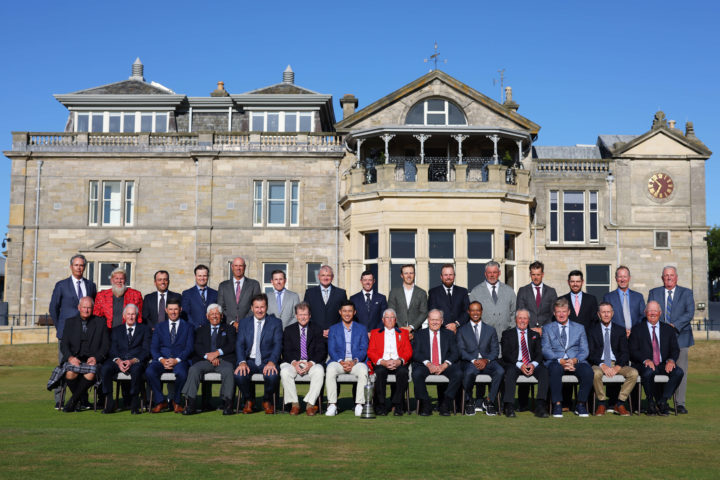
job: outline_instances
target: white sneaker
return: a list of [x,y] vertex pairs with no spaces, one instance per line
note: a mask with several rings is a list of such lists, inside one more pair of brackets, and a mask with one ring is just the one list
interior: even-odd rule
[[354,413],[356,417],[360,417],[362,413],[363,409],[363,405],[361,404],[356,404]]
[[337,415],[337,408],[335,404],[329,404],[325,414],[327,416],[333,416]]

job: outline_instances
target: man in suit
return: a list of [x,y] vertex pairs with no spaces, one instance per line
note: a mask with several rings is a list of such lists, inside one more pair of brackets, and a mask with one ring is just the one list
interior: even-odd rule
[[259,283],[255,280],[245,276],[246,263],[243,257],[237,257],[232,260],[231,267],[233,278],[228,280],[222,281],[219,285],[217,293],[217,302],[221,307],[225,314],[226,322],[238,329],[237,322],[242,319],[246,318],[250,313],[251,299],[260,294],[261,291]]
[[662,310],[661,320],[673,327],[678,337],[677,339],[680,351],[676,364],[685,372],[676,394],[678,413],[684,414],[688,412],[685,406],[686,395],[689,348],[694,345],[691,322],[694,316],[695,306],[692,290],[681,286],[677,285],[678,276],[676,267],[668,266],[663,268],[662,276],[663,286],[651,289],[648,296],[648,302],[657,301]]
[[[64,325],[66,320],[77,315],[79,300],[87,296],[94,300],[97,292],[95,284],[83,277],[86,265],[86,258],[80,254],[76,254],[70,260],[71,276],[56,283],[53,291],[49,308],[49,312],[56,329],[56,336],[58,340],[58,362],[62,363],[62,352],[61,348]],[[61,387],[54,390],[56,409],[60,410]]]
[[[674,328],[666,322],[659,322],[663,313],[661,304],[654,300],[649,300],[646,306],[644,321],[633,327],[629,341],[630,357],[634,365],[638,366],[642,384],[648,401],[647,414],[665,416],[669,415],[668,401],[680,384],[685,373],[677,364],[680,351],[677,335]],[[655,391],[654,375],[666,375],[670,378],[659,393]]]
[[524,309],[528,311],[530,317],[529,322],[529,328],[538,334],[542,334],[542,327],[551,321],[553,314],[552,310],[554,302],[557,298],[557,294],[555,289],[543,283],[544,273],[544,263],[535,260],[530,266],[530,271],[531,283],[519,288],[517,296],[517,309]]
[[573,270],[568,275],[568,284],[571,291],[561,297],[567,299],[569,306],[569,320],[582,325],[587,330],[592,324],[597,323],[597,300],[593,295],[582,291],[584,280],[583,273],[579,270]]
[[364,388],[368,381],[368,368],[366,362],[369,342],[368,333],[364,326],[358,322],[354,322],[355,312],[354,304],[349,299],[342,302],[339,312],[342,321],[330,327],[328,338],[328,363],[326,367],[326,388],[328,400],[328,406],[325,416],[333,416],[337,414],[337,377],[341,374],[351,374],[357,376],[355,416],[360,416],[362,412],[362,406],[365,401]]
[[502,362],[505,373],[504,377],[505,389],[503,398],[505,415],[510,418],[515,417],[514,405],[515,387],[519,376],[529,377],[534,376],[538,382],[535,416],[541,418],[548,418],[546,402],[549,380],[548,370],[543,364],[541,334],[529,328],[530,320],[530,312],[520,308],[516,312],[515,317],[516,327],[505,330],[502,334],[501,342]]
[[500,272],[500,264],[491,260],[485,267],[485,276],[486,280],[473,288],[469,295],[470,302],[480,302],[483,310],[483,323],[491,326],[497,331],[501,332],[514,325],[514,316],[516,308],[516,297],[514,289],[499,280]]
[[302,301],[294,307],[297,323],[284,330],[283,335],[283,362],[280,366],[280,375],[283,387],[285,403],[291,403],[290,415],[297,415],[301,412],[295,382],[297,377],[308,377],[310,381],[309,391],[303,399],[306,405],[306,415],[315,416],[319,409],[317,401],[322,391],[324,376],[324,362],[326,358],[326,343],[321,330],[310,321],[311,317],[309,305]]
[[332,268],[327,265],[322,265],[318,273],[318,280],[320,285],[308,288],[305,293],[304,297],[304,301],[310,305],[311,315],[315,324],[323,330],[324,337],[328,338],[329,328],[340,321],[340,317],[339,313],[341,305],[347,298],[345,290],[332,285],[334,274]]
[[218,292],[208,286],[209,276],[209,268],[202,264],[195,266],[194,273],[196,285],[182,292],[182,301],[181,301],[183,316],[194,328],[198,328],[207,322],[206,311],[208,304],[218,303]]
[[123,311],[123,317],[124,323],[113,328],[110,334],[110,346],[108,359],[103,363],[101,373],[102,389],[107,401],[103,413],[107,414],[115,412],[116,407],[113,396],[113,379],[120,372],[130,375],[130,389],[126,401],[130,398],[131,414],[141,414],[139,397],[144,385],[144,374],[150,354],[152,331],[148,326],[137,322],[139,310],[134,304],[128,304]]
[[365,326],[368,331],[383,327],[382,316],[383,312],[388,308],[386,297],[384,295],[374,291],[375,279],[374,274],[370,271],[364,271],[361,275],[361,279],[362,290],[350,297],[350,299],[355,305],[357,321]]
[[298,294],[285,288],[286,282],[286,273],[282,270],[274,270],[271,275],[271,280],[273,287],[273,291],[269,296],[267,313],[275,316],[282,320],[283,329],[292,324],[296,323],[295,306],[301,302]]
[[168,300],[174,298],[181,299],[181,294],[169,290],[169,273],[164,270],[160,270],[154,273],[154,282],[156,287],[156,291],[146,295],[143,300],[142,313],[142,323],[147,325],[150,329],[154,329],[156,324],[165,320],[165,307]]
[[426,380],[429,375],[443,375],[448,378],[449,382],[442,398],[438,398],[439,405],[438,409],[441,416],[449,416],[457,392],[460,387],[462,379],[462,372],[455,334],[446,329],[441,328],[444,323],[442,310],[435,309],[428,311],[428,327],[417,332],[413,341],[412,372],[415,399],[420,403],[420,416],[432,416],[432,407],[431,400],[427,391]]
[[468,321],[468,316],[467,312],[469,303],[468,293],[467,289],[454,284],[455,276],[454,264],[444,264],[441,269],[441,284],[433,288],[428,291],[428,310],[435,309],[443,310],[444,327],[454,332]]
[[182,393],[186,399],[187,403],[183,411],[183,415],[193,415],[196,411],[196,397],[198,388],[206,373],[219,373],[221,377],[220,395],[223,406],[223,415],[233,415],[232,401],[235,387],[233,371],[235,364],[236,333],[234,328],[222,322],[222,308],[217,304],[210,304],[207,308],[207,315],[208,323],[195,330],[194,349],[194,355]]
[[77,404],[95,382],[96,375],[109,350],[109,332],[102,319],[92,314],[93,310],[93,300],[89,297],[83,297],[78,304],[79,314],[66,320],[63,335],[61,348],[63,355],[61,360],[68,386],[72,393],[71,397],[63,408],[66,413],[76,411]]
[[162,391],[161,375],[166,372],[175,374],[174,395],[170,405],[175,414],[183,411],[181,404],[181,394],[186,381],[190,365],[190,358],[194,349],[194,329],[192,324],[181,319],[181,301],[177,299],[170,299],[166,306],[166,321],[157,324],[152,336],[151,349],[152,360],[146,371],[146,377],[152,391],[155,404],[152,409],[152,413],[159,413],[168,407],[169,403],[165,398]]
[[[130,304],[136,305],[142,314],[142,304],[143,300],[140,292],[127,286],[127,272],[122,268],[118,267],[113,270],[110,276],[112,288],[99,292],[96,296],[94,310],[94,315],[106,318],[107,329],[110,329],[123,323],[122,314],[124,307]],[[138,317],[138,322],[143,321]]]
[[463,387],[465,391],[465,415],[475,415],[475,404],[472,399],[472,391],[478,374],[491,375],[491,384],[489,396],[485,398],[481,405],[487,416],[493,416],[497,414],[496,398],[503,378],[504,368],[498,363],[499,345],[496,331],[493,326],[482,321],[483,307],[479,301],[472,301],[469,306],[468,313],[470,321],[460,328],[457,333],[457,340],[460,356],[463,361]]
[[397,317],[397,324],[400,328],[409,331],[411,340],[415,331],[419,331],[427,317],[427,296],[426,292],[415,284],[415,266],[411,264],[401,266],[402,286],[391,289],[388,299],[388,308],[395,310]]
[[575,414],[581,417],[589,417],[586,403],[592,387],[593,377],[592,369],[586,360],[589,352],[585,328],[580,324],[569,320],[570,306],[567,298],[561,297],[555,303],[553,309],[556,321],[545,326],[542,337],[542,351],[549,374],[553,417],[562,418],[562,406],[563,398],[562,379],[563,375],[575,375],[579,381],[579,388],[575,410]]
[[376,376],[374,391],[375,414],[382,416],[387,415],[388,411],[386,405],[386,392],[387,378],[389,374],[394,374],[396,378],[395,388],[391,400],[395,416],[402,416],[404,412],[404,395],[407,390],[409,381],[409,373],[408,366],[412,356],[412,349],[408,332],[396,328],[397,317],[394,310],[387,308],[383,314],[382,320],[384,327],[379,329],[373,329],[370,333],[369,345],[367,355],[369,363]]
[[614,291],[606,293],[603,298],[603,301],[611,304],[614,314],[612,321],[626,330],[626,337],[629,337],[632,327],[641,321],[644,316],[645,302],[642,294],[628,288],[631,278],[630,269],[625,266],[620,266],[616,269],[615,278],[618,288]]
[[274,316],[267,314],[267,308],[268,300],[266,295],[261,293],[251,300],[251,315],[241,320],[238,325],[236,345],[237,366],[234,371],[235,381],[239,388],[245,401],[243,413],[248,414],[252,413],[255,402],[254,388],[251,380],[254,373],[262,373],[264,380],[264,393],[262,406],[266,414],[274,414],[273,397],[279,388],[279,377],[278,370],[282,346],[282,337],[283,333],[281,320]]
[[607,302],[601,302],[598,308],[598,315],[600,322],[592,325],[587,331],[589,355],[588,360],[594,372],[594,390],[599,402],[595,412],[595,416],[601,416],[605,414],[607,409],[607,397],[602,380],[603,376],[612,377],[619,374],[625,378],[618,397],[618,401],[613,412],[622,416],[631,416],[626,406],[626,401],[636,384],[638,375],[637,370],[629,366],[630,361],[627,337],[624,330],[624,324],[621,326],[614,322],[614,311],[612,305]]

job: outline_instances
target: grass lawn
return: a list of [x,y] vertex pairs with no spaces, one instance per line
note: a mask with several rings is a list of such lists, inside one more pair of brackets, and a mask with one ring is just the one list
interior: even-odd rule
[[[610,415],[580,419],[568,413],[563,419],[537,419],[530,413],[520,413],[516,419],[478,415],[471,417],[383,417],[372,420],[359,420],[347,409],[335,418],[260,414],[224,417],[217,411],[186,417],[169,413],[132,416],[126,411],[111,415],[89,412],[66,414],[54,410],[52,394],[44,388],[57,354],[56,345],[0,346],[0,478],[123,478],[244,478],[298,479],[313,478],[377,479],[400,478],[581,478],[585,479],[648,478],[718,478],[720,470],[720,416],[715,405],[720,395],[720,342],[700,342],[690,350],[689,415],[662,417],[634,416],[628,419]],[[350,396],[347,386],[340,395]]]

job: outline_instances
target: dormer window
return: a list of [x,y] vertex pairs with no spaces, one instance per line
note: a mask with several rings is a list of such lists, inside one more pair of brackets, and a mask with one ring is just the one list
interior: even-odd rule
[[439,126],[458,125],[466,125],[467,122],[461,109],[453,103],[441,98],[431,98],[422,101],[413,106],[408,113],[406,119],[405,123],[409,125],[435,125]]
[[102,112],[75,112],[76,117],[75,128],[75,132],[95,132],[128,133],[150,132],[163,133],[168,131],[168,123],[169,115],[164,112],[147,112],[143,111],[125,112],[106,111]]

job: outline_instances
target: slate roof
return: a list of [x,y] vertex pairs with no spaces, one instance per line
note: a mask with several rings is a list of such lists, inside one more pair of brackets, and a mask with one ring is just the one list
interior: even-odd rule
[[533,158],[542,160],[543,159],[580,160],[583,159],[601,159],[600,149],[595,145],[590,146],[533,146]]
[[245,94],[318,94],[318,92],[312,91],[308,89],[289,83],[282,82],[277,84],[271,85],[247,92]]
[[138,79],[131,79],[91,88],[75,92],[74,94],[84,95],[101,94],[113,94],[136,95],[169,95],[175,93],[170,90]]

